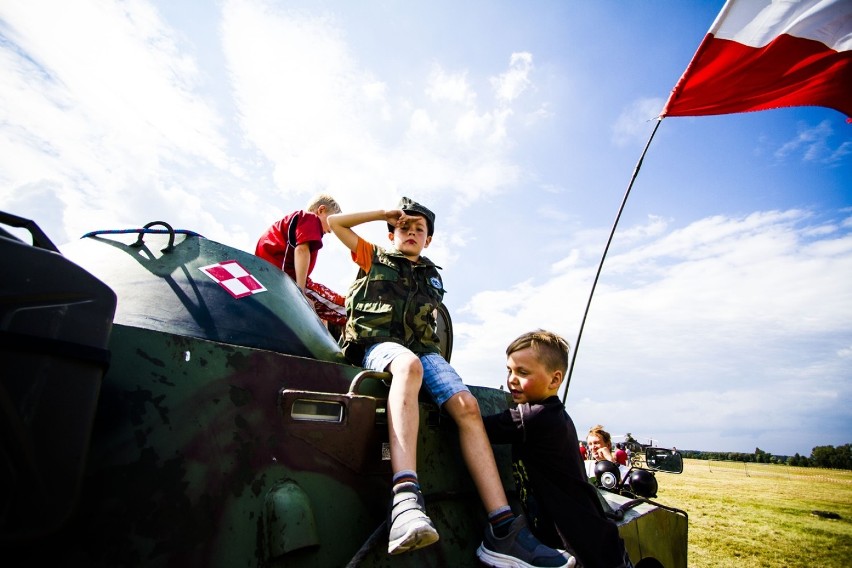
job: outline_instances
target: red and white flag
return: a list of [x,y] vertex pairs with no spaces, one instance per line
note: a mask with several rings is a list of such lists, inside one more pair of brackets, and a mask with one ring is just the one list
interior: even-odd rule
[[821,106],[833,108],[852,118],[852,0],[728,0],[672,92],[660,116],[691,116],[725,114],[795,106]]

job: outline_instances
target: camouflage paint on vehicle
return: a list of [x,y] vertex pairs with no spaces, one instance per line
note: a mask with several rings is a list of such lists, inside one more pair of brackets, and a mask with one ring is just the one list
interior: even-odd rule
[[[487,519],[461,457],[455,425],[423,396],[417,461],[429,514],[442,536],[437,544],[409,554],[388,557],[385,521],[390,484],[385,408],[389,375],[370,373],[344,363],[337,345],[288,277],[260,258],[204,238],[167,234],[94,235],[63,249],[65,256],[7,240],[0,233],[0,246],[18,250],[17,264],[40,267],[44,256],[80,274],[80,281],[106,304],[97,317],[112,316],[108,299],[113,290],[118,298],[112,327],[101,332],[98,340],[110,354],[109,367],[74,362],[71,369],[43,366],[44,352],[18,362],[8,345],[2,349],[3,362],[15,361],[16,378],[0,380],[3,409],[19,427],[20,436],[4,436],[0,459],[11,479],[27,471],[54,483],[4,485],[24,492],[0,513],[0,540],[4,562],[102,566],[471,566]],[[627,512],[619,525],[633,560],[657,558],[665,567],[679,568],[686,565],[686,518],[645,502]],[[85,373],[103,376],[88,407],[69,397],[64,408],[54,402],[43,420],[57,437],[28,435],[34,387],[22,397],[15,393],[20,384],[77,384]],[[27,335],[49,337],[56,326],[33,324],[22,304],[41,294],[44,306],[56,302],[66,284],[54,277],[43,291],[28,289],[33,278],[50,280],[55,268],[35,270],[3,294],[7,314],[4,332],[25,321]],[[266,291],[237,298],[200,268],[236,260]],[[77,468],[59,468],[55,459],[31,464],[9,449],[27,448],[35,454],[58,455],[64,430],[86,434]],[[505,393],[495,389],[471,387],[484,413],[498,412],[509,404]],[[512,488],[508,447],[494,447],[504,486]],[[53,485],[66,497],[67,513],[51,509],[60,502],[35,493]],[[444,348],[451,351],[453,330],[445,312],[439,330]],[[55,316],[69,313],[68,305],[100,303],[76,294]],[[15,529],[24,519],[31,528],[26,535]],[[86,318],[71,327],[85,328]]]

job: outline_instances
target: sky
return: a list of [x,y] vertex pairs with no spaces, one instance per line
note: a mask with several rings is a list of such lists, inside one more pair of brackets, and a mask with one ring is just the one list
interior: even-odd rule
[[[664,103],[723,4],[721,0],[469,1],[440,0],[288,1],[11,0],[0,2],[0,209],[35,221],[59,247],[92,230],[134,228],[158,219],[249,252],[267,226],[323,191],[332,194],[346,212],[394,208],[405,194],[436,212],[436,235],[424,254],[441,266],[455,333],[451,362],[467,383],[498,388],[505,383],[505,347],[521,333],[542,327],[565,336],[576,357],[565,404],[580,434],[600,423],[617,438],[629,432],[641,442],[697,450],[809,455],[815,446],[848,444],[852,439],[852,127],[835,109],[802,107],[733,115],[663,119],[637,175],[602,269],[579,344],[577,337],[601,257],[623,196]],[[344,292],[357,271],[345,247],[328,234],[312,279]],[[382,222],[358,227],[359,235],[379,244],[388,242]]]

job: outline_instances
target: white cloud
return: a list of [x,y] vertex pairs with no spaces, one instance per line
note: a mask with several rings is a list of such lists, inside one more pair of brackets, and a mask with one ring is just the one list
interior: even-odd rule
[[466,72],[452,73],[448,73],[438,65],[434,64],[429,77],[426,92],[429,97],[434,101],[439,103],[446,102],[459,103],[465,106],[472,106],[477,98],[475,93],[469,85]]
[[551,269],[553,273],[560,273],[572,269],[577,266],[580,260],[580,254],[577,249],[573,249],[569,252],[568,256],[554,263]]
[[852,154],[852,142],[843,139],[836,147],[832,148],[832,141],[834,130],[830,121],[825,120],[814,126],[801,123],[796,137],[782,144],[775,152],[775,157],[782,160],[795,154],[801,154],[803,162],[817,162],[829,165],[835,165],[841,163],[846,156]]
[[294,194],[305,200],[309,194],[322,190],[337,194],[348,209],[357,202],[372,207],[394,203],[403,192],[415,192],[423,200],[439,194],[451,195],[464,204],[510,185],[518,179],[517,169],[505,153],[512,136],[507,123],[511,108],[477,109],[479,98],[466,69],[450,72],[434,62],[426,76],[393,81],[364,67],[346,41],[333,16],[313,16],[257,2],[227,2],[224,9],[223,44],[245,135],[273,165],[275,186],[285,199]]
[[[427,75],[402,78],[381,76],[361,64],[333,15],[310,15],[263,2],[224,2],[219,37],[228,75],[216,82],[199,70],[216,70],[218,53],[199,51],[144,1],[128,2],[84,2],[47,8],[38,2],[4,5],[2,12],[8,41],[0,52],[0,150],[0,196],[5,208],[33,217],[48,195],[64,228],[60,243],[94,228],[133,226],[168,215],[172,222],[250,250],[254,239],[274,217],[303,204],[315,191],[332,191],[346,208],[389,206],[405,191],[426,200],[442,194],[463,205],[516,183],[521,174],[507,153],[512,139],[510,107],[476,109],[477,95],[467,69],[448,74],[437,62]],[[234,198],[247,192],[257,196],[252,200]]]
[[65,234],[60,239],[80,236],[83,224],[94,220],[96,227],[131,221],[146,208],[145,196],[168,177],[162,168],[181,170],[200,164],[224,170],[231,169],[217,115],[211,105],[197,95],[198,71],[192,59],[182,53],[177,39],[146,2],[116,3],[104,2],[51,3],[29,2],[3,5],[2,12],[8,42],[0,52],[0,124],[0,146],[5,150],[0,157],[4,186],[0,196],[18,210],[33,211],[39,207],[33,195],[48,191],[62,212]]
[[496,77],[492,78],[491,82],[495,92],[497,100],[502,104],[508,104],[515,100],[526,90],[531,86],[530,74],[533,69],[533,57],[531,53],[525,52],[520,52],[511,54],[509,65],[509,70]]
[[[605,420],[613,431],[649,431],[661,436],[671,423],[671,438],[700,444],[699,432],[732,431],[752,423],[756,412],[767,416],[757,428],[777,445],[783,444],[782,435],[796,429],[788,417],[813,421],[810,410],[826,405],[849,419],[849,347],[852,336],[852,292],[844,275],[852,274],[852,234],[818,230],[803,211],[761,212],[743,217],[711,217],[678,230],[654,224],[654,230],[635,229],[645,240],[622,242],[605,264],[586,325],[569,394],[569,409],[580,429]],[[504,291],[492,290],[474,295],[464,312],[475,315],[475,324],[458,328],[453,364],[473,384],[502,385],[503,349],[519,333],[541,327],[562,333],[573,345],[595,267],[575,252],[562,263],[571,267],[542,282],[524,281]],[[666,421],[658,415],[629,409],[667,407]]]
[[655,215],[650,215],[646,224],[633,227],[621,231],[616,235],[620,242],[634,242],[661,235],[668,227],[669,221]]
[[[224,7],[222,28],[223,48],[229,69],[242,129],[248,139],[274,166],[275,183],[282,193],[300,195],[304,201],[312,194],[341,184],[338,172],[343,171],[363,180],[367,174],[355,159],[371,149],[373,143],[361,120],[365,106],[380,113],[382,90],[376,88],[377,81],[358,68],[333,19],[325,16],[308,17],[255,2],[227,2]],[[362,148],[354,157],[348,149],[353,147]],[[333,162],[337,168],[326,167]]]
[[664,100],[660,98],[643,98],[635,101],[622,111],[615,123],[611,128],[613,142],[616,146],[621,147],[634,143],[644,143],[650,135],[656,120],[664,105]]
[[412,113],[410,121],[409,133],[416,138],[424,137],[430,139],[435,137],[439,134],[438,129],[438,124],[429,116],[428,112],[423,109],[417,109]]

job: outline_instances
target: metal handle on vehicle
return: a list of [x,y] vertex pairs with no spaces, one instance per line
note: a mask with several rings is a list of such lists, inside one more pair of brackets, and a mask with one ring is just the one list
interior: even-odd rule
[[385,381],[390,381],[392,378],[392,374],[387,372],[383,372],[368,370],[366,370],[359,373],[355,376],[350,385],[348,395],[356,395],[358,388],[363,381],[367,379],[373,379]]
[[144,225],[143,232],[140,232],[137,241],[130,245],[135,248],[143,247],[143,242],[144,230],[148,229],[155,225],[162,225],[169,231],[169,241],[167,247],[160,251],[164,253],[170,253],[174,250],[175,231],[168,223],[161,221],[155,221]]

